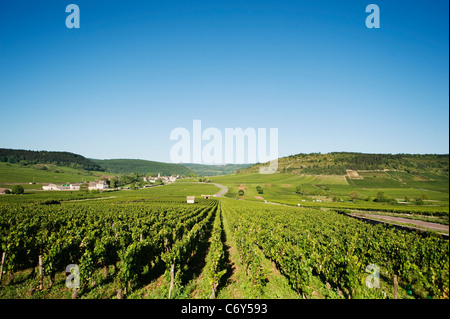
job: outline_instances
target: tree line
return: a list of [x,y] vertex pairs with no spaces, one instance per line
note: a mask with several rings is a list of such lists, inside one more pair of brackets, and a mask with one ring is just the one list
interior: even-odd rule
[[56,152],[40,151],[20,150],[0,148],[0,162],[15,163],[25,165],[46,164],[50,164],[69,167],[77,169],[83,169],[89,171],[104,171],[104,169],[99,165],[80,155],[68,152]]

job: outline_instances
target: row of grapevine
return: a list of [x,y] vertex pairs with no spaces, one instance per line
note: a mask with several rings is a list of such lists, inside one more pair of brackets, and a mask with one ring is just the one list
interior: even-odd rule
[[[364,271],[368,265],[375,264],[380,268],[381,274],[389,279],[398,276],[400,282],[411,287],[415,290],[425,289],[429,296],[440,298],[448,298],[449,288],[449,250],[448,241],[432,236],[424,237],[417,234],[398,231],[383,225],[371,226],[331,211],[326,212],[313,209],[300,210],[282,206],[266,205],[259,203],[247,203],[241,206],[231,201],[223,201],[225,215],[230,224],[244,260],[255,249],[259,249],[276,264],[279,269],[290,281],[292,288],[305,295],[310,295],[313,289],[311,283],[312,276],[317,276],[332,287],[350,297],[371,298],[382,298],[381,289],[370,289],[365,286],[365,280],[369,274]],[[251,269],[255,268],[254,262],[251,258],[248,262]],[[257,271],[253,276],[258,279]]]
[[213,228],[211,236],[211,242],[209,250],[210,261],[209,266],[207,270],[208,275],[212,293],[210,298],[214,299],[221,279],[226,272],[225,263],[226,263],[225,256],[224,244],[222,240],[223,227],[222,224],[222,210],[220,205],[214,221]]
[[50,277],[50,286],[54,280],[55,273],[63,271],[68,264],[79,264],[81,289],[88,287],[89,280],[93,286],[96,280],[91,276],[95,270],[103,267],[106,277],[108,265],[118,269],[117,279],[124,286],[132,287],[139,281],[144,267],[153,265],[178,242],[190,236],[197,224],[208,223],[217,205],[216,200],[199,205],[188,205],[184,203],[154,203],[150,205],[146,203],[107,204],[103,203],[66,203],[62,205],[17,205],[0,207],[0,245],[6,256],[5,269],[12,276],[17,270],[33,268],[37,265],[38,256],[42,255],[44,275]]
[[233,234],[236,245],[242,263],[246,270],[248,276],[252,284],[257,290],[259,295],[261,295],[266,282],[266,278],[261,264],[261,257],[258,253],[258,248],[254,238],[248,235],[249,230],[247,227],[248,225],[239,224],[233,219],[231,223],[231,228],[235,230]]
[[190,231],[172,245],[171,249],[160,256],[167,266],[166,274],[170,274],[171,282],[169,292],[169,299],[171,296],[172,290],[181,283],[181,278],[186,271],[188,270],[187,265],[191,257],[195,255],[199,242],[204,241],[207,237],[210,230],[210,224],[216,213],[217,207],[216,205],[215,208],[209,210],[206,217],[201,220],[195,220]]

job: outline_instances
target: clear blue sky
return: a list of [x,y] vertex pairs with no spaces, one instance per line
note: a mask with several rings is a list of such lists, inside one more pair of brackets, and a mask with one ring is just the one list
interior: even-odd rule
[[[225,128],[279,128],[279,157],[298,153],[344,151],[379,153],[449,153],[449,1],[382,1],[378,0],[336,1],[231,0],[185,1],[96,1],[92,0],[46,1],[2,0],[0,7],[0,147],[38,150],[69,151],[93,158],[137,158],[170,162],[170,148],[176,143],[168,138],[175,127],[184,127],[192,132],[192,120],[201,120],[203,128],[215,127],[224,132]],[[367,29],[365,6],[373,2],[380,7],[381,29]],[[65,6],[72,2],[80,7],[80,29],[67,29]]]

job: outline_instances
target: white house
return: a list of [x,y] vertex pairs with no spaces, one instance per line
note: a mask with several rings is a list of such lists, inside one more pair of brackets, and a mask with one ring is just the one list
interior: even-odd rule
[[0,188],[0,194],[6,194],[7,192],[8,190],[10,194],[11,190],[12,189],[6,188]]
[[187,196],[187,203],[194,203],[195,201],[195,196]]
[[58,185],[51,183],[50,184],[46,184],[45,186],[45,183],[42,187],[43,190],[46,191],[59,190],[58,187]]
[[[66,190],[77,191],[79,190],[82,183],[75,183],[58,185],[51,183],[49,184],[44,184],[41,188],[45,191],[59,191]],[[103,181],[98,181],[96,182],[90,182],[88,188],[89,190],[100,189],[102,190],[108,188],[108,185]]]
[[177,178],[176,176],[171,176],[168,178],[169,182],[175,182]]
[[74,190],[78,191],[80,189],[81,183],[72,183],[74,184],[70,184],[70,190]]
[[94,182],[89,182],[88,190],[102,190],[108,188],[108,186],[106,182],[104,181],[98,181]]

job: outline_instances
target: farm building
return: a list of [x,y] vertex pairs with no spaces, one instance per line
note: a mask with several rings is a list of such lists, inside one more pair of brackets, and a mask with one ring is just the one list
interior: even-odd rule
[[195,196],[187,196],[187,203],[194,203],[195,201]]
[[158,177],[143,177],[143,182],[147,181],[151,183],[155,183],[159,178],[165,184],[169,184],[174,182],[179,178],[178,174],[177,176],[160,176],[160,174],[158,174]]
[[79,190],[82,183],[72,183],[74,184],[70,184],[71,191],[72,190]]
[[206,199],[209,199],[211,195],[200,195]]
[[59,185],[51,183],[49,184],[44,184],[41,188],[45,191],[51,191],[70,190],[79,190],[81,183],[67,184]]
[[[49,184],[44,184],[41,188],[45,191],[55,191],[68,190],[77,191],[79,190],[82,183],[75,183],[58,185],[56,184],[51,183]],[[108,186],[106,182],[102,181],[98,181],[96,182],[89,182],[88,187],[89,190],[102,190],[108,188]]]
[[50,183],[51,184],[44,184],[42,187],[42,188],[44,191],[59,190],[58,187],[58,185]]
[[98,181],[94,182],[89,182],[89,186],[88,189],[91,190],[102,190],[108,188],[108,186],[106,182],[104,181]]
[[9,194],[11,191],[11,189],[7,188],[0,188],[0,194]]

